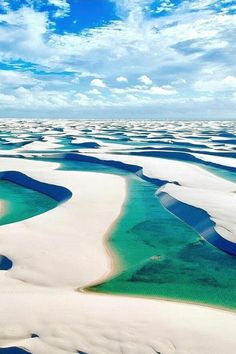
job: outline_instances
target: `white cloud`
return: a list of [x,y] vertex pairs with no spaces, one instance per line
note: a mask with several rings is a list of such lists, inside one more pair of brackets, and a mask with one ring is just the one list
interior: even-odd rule
[[230,75],[223,78],[222,77],[206,80],[199,80],[195,82],[194,87],[196,90],[206,92],[212,92],[222,91],[224,92],[231,91],[236,89],[236,76]]
[[117,82],[123,82],[127,83],[128,81],[129,80],[125,77],[123,76],[118,76],[116,79]]
[[5,106],[4,105],[8,106],[14,104],[15,104],[16,99],[15,96],[11,95],[8,95],[0,93],[0,105],[1,105]]
[[191,2],[189,6],[191,8],[189,9],[198,10],[204,9],[212,5],[217,3],[219,1],[217,0],[205,0],[197,1],[199,0],[195,0]]
[[185,85],[187,83],[185,79],[181,78],[180,78],[176,80],[171,82],[172,85]]
[[101,95],[101,93],[98,89],[94,88],[94,89],[88,91],[89,94],[97,95]]
[[117,11],[118,15],[122,17],[126,18],[134,24],[141,20],[142,18],[143,13],[148,6],[152,3],[152,0],[111,0],[116,3]]
[[80,82],[80,76],[77,74],[75,74],[75,75],[71,81],[71,82],[75,84],[79,84]]
[[177,94],[177,91],[174,89],[170,88],[166,88],[155,86],[154,86],[150,88],[149,93],[157,95],[173,95]]
[[70,7],[69,3],[65,0],[48,0],[48,3],[52,5],[53,5],[58,8],[54,15],[56,16],[54,17],[63,17],[68,15],[70,11]]
[[166,12],[170,11],[174,8],[174,4],[169,0],[161,0],[159,5],[155,10],[156,13]]
[[0,9],[1,8],[6,11],[7,10],[9,10],[9,5],[8,1],[3,1],[5,0],[1,1],[0,5]]
[[10,70],[0,70],[0,88],[1,86],[5,88],[14,86],[25,85],[29,86],[28,85],[32,86],[37,84],[41,82],[40,81],[33,77],[31,73],[29,72],[22,72]]
[[45,109],[55,109],[66,108],[70,106],[69,94],[63,92],[43,90],[39,88],[32,89],[30,90],[23,87],[19,87],[19,88],[15,90],[15,96],[19,104],[20,104],[25,108],[41,109],[45,106]]
[[[191,66],[191,70],[186,71],[186,76],[196,75],[205,64],[201,57],[216,49],[230,50],[228,33],[232,33],[235,26],[235,16],[200,12],[192,14],[188,12],[188,4],[185,4],[185,8],[180,8],[171,15],[151,20],[142,19],[142,26],[135,27],[128,21],[116,21],[103,27],[90,29],[79,34],[71,33],[61,35],[49,30],[49,23],[46,13],[39,13],[30,9],[24,8],[17,12],[11,12],[4,16],[4,21],[9,22],[9,27],[0,29],[0,42],[2,54],[6,57],[19,58],[30,61],[53,70],[84,72],[92,73],[96,71],[96,77],[102,77],[118,75],[121,67],[123,75],[129,79],[129,75],[135,75],[148,76],[141,73],[147,68],[161,79],[167,75],[171,75],[171,81],[177,80],[179,76],[183,74],[184,67]],[[227,65],[228,57],[223,59],[223,70]],[[197,64],[193,65],[194,56],[198,57]],[[231,45],[231,52],[235,45],[234,40]],[[17,24],[17,31],[13,28]],[[140,7],[141,2],[137,2]],[[104,57],[106,62],[104,66]]]
[[103,81],[102,79],[93,79],[90,83],[90,85],[96,87],[105,88],[106,86],[106,85]]
[[145,85],[137,85],[135,86],[123,88],[111,88],[110,91],[113,94],[121,95],[122,94],[128,94],[133,93],[140,94],[140,98],[142,94],[150,95],[164,95],[162,96],[171,95],[176,95],[177,93],[177,91],[169,85],[161,87],[157,86],[154,86],[148,87]]
[[75,75],[79,78],[90,78],[88,77],[100,78],[100,75],[96,73],[92,72],[85,71],[83,72],[78,73]]
[[[52,50],[45,42],[44,36],[48,29],[48,20],[47,13],[37,12],[30,8],[24,7],[16,11],[10,11],[5,14],[0,14],[0,58],[4,63],[8,60],[19,60],[19,59],[35,63],[43,59],[45,59],[52,55]],[[5,25],[1,26],[2,22]]]
[[147,85],[152,85],[152,81],[147,75],[143,75],[139,77],[138,80],[144,84]]

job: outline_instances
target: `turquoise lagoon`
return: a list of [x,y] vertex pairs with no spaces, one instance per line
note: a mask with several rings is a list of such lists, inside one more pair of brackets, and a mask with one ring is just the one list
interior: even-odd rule
[[5,180],[0,180],[0,198],[4,203],[4,214],[0,216],[0,225],[8,224],[11,223],[27,219],[34,216],[38,215],[51,209],[56,207],[58,203],[55,200],[44,194],[19,185],[15,183]]

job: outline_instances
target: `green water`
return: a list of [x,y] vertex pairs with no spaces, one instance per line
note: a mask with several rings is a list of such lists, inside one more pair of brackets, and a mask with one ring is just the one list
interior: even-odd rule
[[26,219],[40,214],[57,206],[58,203],[53,199],[43,194],[21,186],[11,182],[3,180],[0,180],[0,200],[3,200],[4,204],[4,215],[0,216],[0,225],[8,224]]
[[108,242],[110,246],[116,253],[121,263],[121,271],[117,276],[89,289],[91,291],[110,293],[140,295],[166,298],[196,302],[231,308],[236,308],[236,258],[221,251],[200,238],[198,234],[185,224],[166,210],[155,196],[156,187],[151,184],[133,176],[128,178],[129,184],[129,196],[125,206],[123,215],[113,231]]

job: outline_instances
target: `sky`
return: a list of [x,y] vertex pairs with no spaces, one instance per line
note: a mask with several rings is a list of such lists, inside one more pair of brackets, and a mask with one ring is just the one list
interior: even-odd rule
[[0,0],[0,117],[33,118],[96,118],[143,119],[147,118],[166,119],[236,119],[236,1],[222,0],[88,0]]

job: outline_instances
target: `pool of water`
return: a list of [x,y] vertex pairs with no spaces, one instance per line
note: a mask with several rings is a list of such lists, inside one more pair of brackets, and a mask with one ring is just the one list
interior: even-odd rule
[[58,202],[44,194],[5,180],[0,180],[0,198],[4,203],[4,214],[0,216],[0,225],[8,224],[11,223],[27,219],[34,216],[38,215],[51,209],[57,206]]

